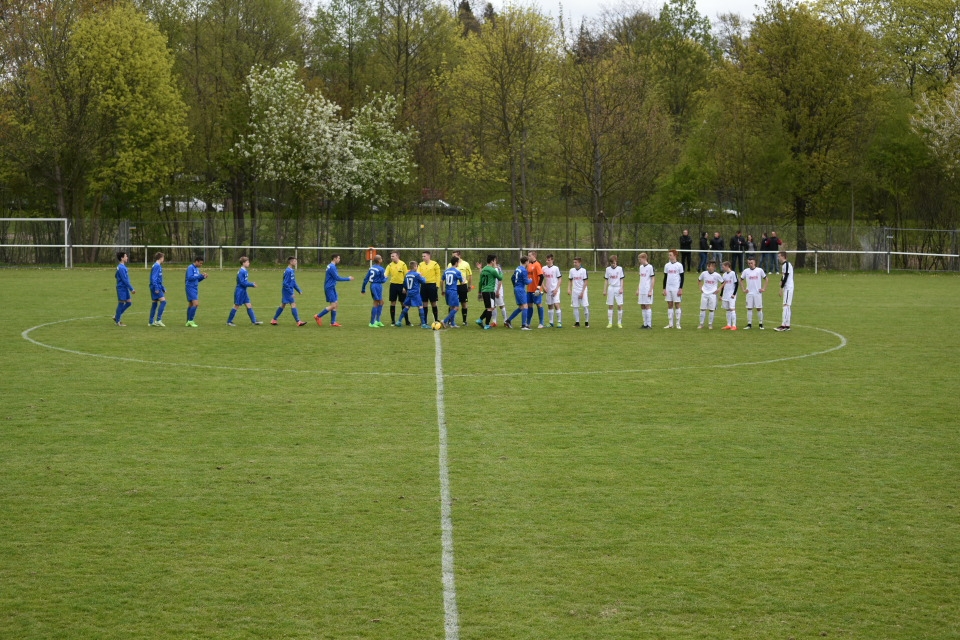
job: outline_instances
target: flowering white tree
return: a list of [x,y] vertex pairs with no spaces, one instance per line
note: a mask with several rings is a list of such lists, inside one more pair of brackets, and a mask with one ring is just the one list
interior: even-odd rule
[[931,150],[949,172],[954,175],[960,174],[960,82],[954,82],[953,87],[948,89],[943,100],[932,100],[925,94],[921,100],[918,112],[911,120],[915,131],[924,138]]
[[252,71],[247,79],[250,109],[249,132],[234,146],[237,156],[249,162],[260,179],[287,182],[302,192],[316,192],[331,200],[352,196],[379,203],[386,199],[385,189],[390,185],[407,183],[410,171],[409,148],[412,132],[395,130],[396,102],[392,97],[376,98],[359,109],[353,120],[343,120],[339,114],[339,107],[318,94],[309,93],[298,78],[296,64],[289,62],[273,68]]

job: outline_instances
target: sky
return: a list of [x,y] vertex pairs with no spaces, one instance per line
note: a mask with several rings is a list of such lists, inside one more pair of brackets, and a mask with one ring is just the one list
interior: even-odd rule
[[[645,10],[656,16],[666,0],[540,0],[539,5],[542,11],[556,17],[562,3],[565,22],[579,24],[581,18],[599,19],[605,10],[621,10],[625,7],[634,7]],[[739,13],[748,21],[753,18],[757,10],[757,5],[763,5],[762,0],[697,0],[697,6],[700,13],[714,22],[720,13]],[[503,4],[494,0],[494,6]],[[483,6],[483,2],[471,3]]]

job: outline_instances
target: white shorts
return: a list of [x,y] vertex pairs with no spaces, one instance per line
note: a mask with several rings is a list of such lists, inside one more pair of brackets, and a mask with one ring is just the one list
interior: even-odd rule
[[730,299],[722,299],[722,309],[730,311],[734,311],[736,307],[736,298],[732,298]]
[[548,292],[546,295],[546,304],[549,305],[560,304],[560,292],[559,288],[552,292]]
[[717,298],[716,294],[710,294],[702,293],[701,298],[701,302],[700,309],[703,310],[715,311],[717,303]]
[[588,292],[583,292],[582,300],[575,291],[571,297],[571,307],[589,307]]
[[615,290],[613,289],[608,289],[607,294],[607,305],[614,305],[614,304],[622,306],[623,302],[623,294],[622,289]]
[[503,289],[501,289],[499,294],[495,298],[494,306],[498,307],[504,307],[505,303],[503,295]]
[[791,306],[794,292],[794,288],[786,288],[783,290],[782,303],[785,306]]
[[749,309],[757,308],[758,309],[762,309],[763,305],[762,300],[762,294],[760,293],[750,294],[752,293],[746,293],[746,308]]
[[640,293],[638,299],[638,304],[643,305],[653,305],[653,294],[652,290],[650,291]]
[[679,293],[679,289],[666,289],[666,294],[665,298],[667,302],[681,303],[681,297]]

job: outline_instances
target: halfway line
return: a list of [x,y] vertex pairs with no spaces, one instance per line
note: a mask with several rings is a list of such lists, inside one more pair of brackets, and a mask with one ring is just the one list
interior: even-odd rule
[[439,458],[441,494],[442,564],[442,576],[444,607],[445,616],[444,621],[446,640],[459,640],[459,626],[454,571],[452,504],[450,489],[447,448],[447,433],[444,397],[444,376],[442,366],[442,352],[440,332],[434,332],[435,344],[435,369],[437,392],[436,400],[439,435]]

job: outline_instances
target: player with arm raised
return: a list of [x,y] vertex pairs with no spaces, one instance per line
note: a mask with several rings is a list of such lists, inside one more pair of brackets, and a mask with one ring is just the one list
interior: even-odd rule
[[655,272],[653,266],[649,264],[647,253],[640,253],[638,257],[639,265],[638,303],[641,305],[642,321],[642,329],[652,329],[652,307],[654,295],[654,278]]
[[779,294],[782,299],[782,324],[774,330],[778,331],[790,331],[791,327],[792,303],[794,291],[794,269],[792,264],[788,261],[786,252],[782,251],[777,255],[780,263],[781,279],[781,283]]
[[562,328],[562,315],[560,299],[560,281],[562,277],[559,267],[554,264],[554,255],[549,253],[546,257],[546,266],[543,270],[544,283],[547,299],[547,304],[549,319],[549,326],[555,328]]
[[295,300],[294,292],[302,295],[302,291],[298,285],[296,279],[296,274],[297,258],[290,255],[287,259],[288,265],[283,274],[282,287],[282,297],[281,304],[276,311],[274,316],[269,323],[274,326],[278,325],[278,319],[287,305],[290,305],[292,314],[298,327],[306,326],[306,321],[301,321]]
[[129,257],[126,252],[119,252],[116,254],[118,262],[115,274],[118,303],[114,318],[115,325],[121,327],[127,326],[121,320],[123,314],[132,304],[132,296],[135,292],[130,280],[127,264]]
[[163,281],[163,273],[162,266],[166,256],[161,252],[157,252],[154,257],[155,262],[151,270],[150,281],[150,290],[152,302],[149,319],[149,326],[161,327],[165,327],[162,321],[162,316],[166,307],[165,288]]
[[341,256],[337,254],[332,255],[330,264],[327,266],[325,276],[325,298],[329,305],[319,313],[315,315],[314,318],[318,326],[322,326],[322,317],[328,313],[331,315],[331,327],[342,327],[337,321],[338,297],[336,286],[338,282],[350,281],[354,280],[353,276],[340,276],[337,267],[341,260]]
[[668,324],[663,328],[668,329],[675,327],[681,330],[681,304],[684,280],[684,272],[682,264],[677,261],[677,250],[669,250],[668,255],[668,261],[664,266],[663,293],[667,303]]
[[248,257],[242,256],[239,260],[241,265],[236,278],[236,284],[234,298],[234,305],[229,315],[227,322],[227,326],[236,326],[233,321],[237,312],[242,306],[246,306],[248,315],[253,325],[263,325],[256,318],[248,292],[248,288],[256,288],[256,283],[250,281],[248,271],[250,262]]
[[187,267],[185,278],[185,291],[188,302],[187,317],[186,327],[198,328],[195,319],[199,305],[199,283],[203,280],[207,278],[207,274],[200,271],[204,261],[203,256],[196,256],[192,264]]
[[726,313],[726,325],[721,329],[737,331],[736,306],[736,298],[739,286],[739,281],[736,272],[732,269],[730,261],[724,261],[722,267],[722,282],[721,286],[722,306]]
[[370,291],[373,303],[371,313],[371,321],[368,326],[371,328],[379,328],[385,326],[380,320],[382,313],[384,303],[383,298],[383,284],[388,280],[384,269],[382,265],[382,257],[379,255],[375,255],[372,261],[372,265],[368,270],[364,278],[361,289],[361,295],[365,294],[366,285],[370,283]]
[[762,268],[756,268],[756,261],[750,258],[747,262],[749,267],[742,272],[741,277],[746,293],[747,318],[748,322],[744,330],[752,330],[752,321],[754,307],[758,310],[759,329],[764,330],[763,319],[763,309],[762,294],[766,291],[767,275]]
[[605,271],[604,282],[604,289],[603,293],[607,300],[608,312],[608,329],[612,328],[613,324],[613,307],[616,303],[618,310],[618,319],[617,324],[618,328],[622,329],[623,305],[623,289],[624,273],[622,267],[618,265],[618,259],[616,255],[612,255],[608,260],[608,266]]
[[575,257],[573,261],[573,267],[570,269],[568,283],[568,293],[571,297],[571,302],[575,322],[574,327],[580,327],[580,309],[583,308],[584,312],[584,327],[589,328],[588,271],[582,267],[582,261],[580,257]]
[[709,312],[708,327],[712,331],[717,303],[717,292],[723,281],[722,276],[715,271],[716,267],[716,262],[712,260],[708,262],[707,270],[701,273],[699,277],[701,296],[700,315],[698,329],[702,329],[708,312]]

